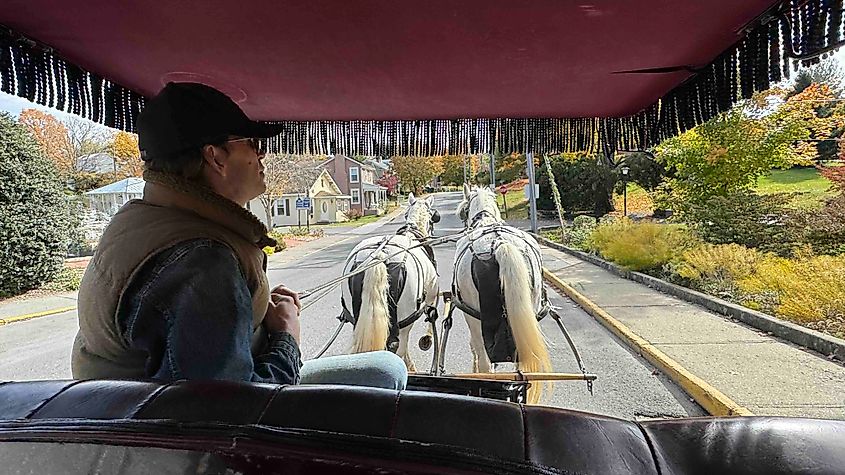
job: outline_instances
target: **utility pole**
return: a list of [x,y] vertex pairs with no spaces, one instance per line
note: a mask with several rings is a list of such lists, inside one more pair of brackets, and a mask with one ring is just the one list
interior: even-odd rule
[[526,154],[527,164],[527,171],[529,182],[529,191],[528,196],[530,208],[530,213],[531,229],[534,234],[538,232],[537,219],[536,196],[535,189],[535,172],[534,167],[533,152],[529,152]]

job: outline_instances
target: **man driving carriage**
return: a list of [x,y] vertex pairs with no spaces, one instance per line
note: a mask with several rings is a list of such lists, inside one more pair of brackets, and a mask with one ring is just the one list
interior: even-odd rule
[[404,389],[408,377],[404,363],[394,354],[384,351],[327,358],[302,364],[300,348],[299,297],[283,285],[270,290],[266,275],[266,256],[261,248],[275,244],[264,225],[243,206],[265,191],[261,139],[279,134],[279,126],[251,121],[231,98],[209,86],[191,83],[169,83],[157,96],[148,101],[137,122],[146,183],[143,200],[129,201],[111,220],[88,267],[79,292],[79,328],[72,351],[72,375],[78,379],[222,379],[286,384],[307,383],[338,383]]

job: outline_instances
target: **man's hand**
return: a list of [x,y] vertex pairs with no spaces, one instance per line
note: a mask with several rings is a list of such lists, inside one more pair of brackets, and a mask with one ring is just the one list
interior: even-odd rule
[[297,293],[289,289],[282,285],[275,287],[271,292],[271,301],[268,307],[264,321],[268,331],[273,332],[287,332],[294,338],[298,345],[300,344],[300,326],[299,315],[301,307]]

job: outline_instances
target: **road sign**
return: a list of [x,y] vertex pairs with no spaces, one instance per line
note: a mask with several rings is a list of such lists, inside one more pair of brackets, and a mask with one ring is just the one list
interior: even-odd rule
[[[530,200],[531,198],[529,194],[530,190],[530,185],[525,185],[523,189],[525,197]],[[539,197],[539,184],[535,184],[534,186],[535,194],[534,196],[536,200],[536,198]]]
[[310,209],[311,207],[311,202],[310,198],[297,198],[296,201],[296,208],[299,209]]

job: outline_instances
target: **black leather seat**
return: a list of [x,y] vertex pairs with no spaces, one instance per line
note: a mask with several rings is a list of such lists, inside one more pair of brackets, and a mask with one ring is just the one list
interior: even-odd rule
[[291,429],[421,443],[452,447],[458,451],[490,455],[502,460],[525,463],[542,469],[570,473],[621,473],[644,474],[703,473],[845,473],[845,421],[760,417],[734,418],[697,418],[639,423],[573,411],[442,394],[333,386],[282,386],[225,382],[181,382],[172,384],[126,381],[46,381],[0,383],[0,423],[0,441],[18,440],[7,424],[12,420],[16,429],[49,421],[98,420],[143,422],[164,420],[182,423],[210,423]]

